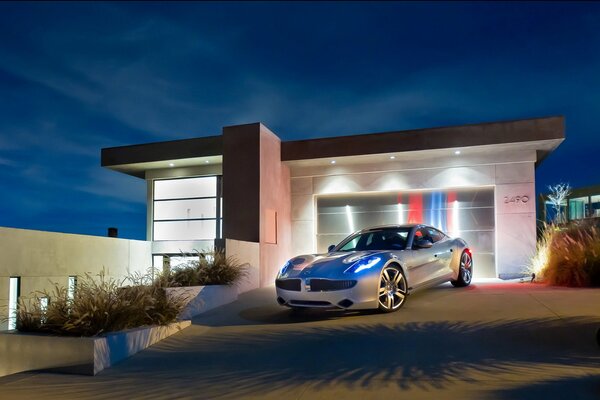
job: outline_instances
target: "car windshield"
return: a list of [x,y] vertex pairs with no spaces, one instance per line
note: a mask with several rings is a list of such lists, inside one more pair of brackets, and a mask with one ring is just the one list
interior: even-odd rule
[[341,251],[346,252],[353,251],[376,250],[402,250],[406,248],[408,236],[411,228],[383,228],[355,234],[350,236],[340,243],[333,251]]

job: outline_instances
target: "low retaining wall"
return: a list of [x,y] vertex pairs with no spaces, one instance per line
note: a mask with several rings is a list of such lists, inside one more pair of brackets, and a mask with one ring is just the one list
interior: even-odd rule
[[208,285],[206,286],[180,287],[168,288],[166,289],[168,297],[178,297],[183,299],[186,305],[178,317],[181,319],[188,319],[220,306],[233,302],[238,299],[238,289],[236,286],[218,285]]
[[125,331],[109,333],[103,336],[95,337],[65,337],[36,334],[21,333],[17,331],[0,332],[0,377],[26,371],[39,370],[86,375],[95,375],[99,372],[176,333],[190,325],[191,321],[182,321],[165,326],[157,326],[137,328]]

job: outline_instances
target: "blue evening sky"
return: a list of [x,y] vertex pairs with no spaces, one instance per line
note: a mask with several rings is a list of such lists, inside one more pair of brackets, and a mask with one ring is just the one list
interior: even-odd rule
[[315,3],[0,3],[0,226],[103,235],[109,225],[119,227],[121,237],[145,239],[145,182],[100,167],[100,149],[106,147],[220,134],[222,126],[261,121],[285,140],[556,115],[565,115],[567,140],[537,170],[538,189],[563,180],[575,187],[600,183],[599,163],[600,137],[600,3]]

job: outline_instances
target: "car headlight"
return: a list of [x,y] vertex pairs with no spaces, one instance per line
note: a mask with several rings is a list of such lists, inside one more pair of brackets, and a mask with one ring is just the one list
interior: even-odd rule
[[283,275],[287,273],[292,266],[292,263],[289,261],[287,261],[280,270],[279,273],[279,275]]
[[362,271],[366,269],[369,269],[376,265],[381,261],[381,257],[369,257],[358,261],[355,263],[350,267],[343,272],[346,273],[357,273]]

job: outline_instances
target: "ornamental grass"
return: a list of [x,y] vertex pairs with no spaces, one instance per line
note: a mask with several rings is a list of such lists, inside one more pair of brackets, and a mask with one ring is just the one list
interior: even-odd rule
[[531,259],[530,268],[536,275],[536,280],[545,282],[551,285],[561,286],[582,287],[600,286],[600,228],[588,221],[569,224],[560,228],[550,225],[546,226],[538,244],[536,255]]
[[[20,298],[16,318],[17,330],[25,332],[36,332],[70,336],[96,336],[104,333],[151,325],[166,325],[175,321],[183,306],[183,300],[166,295],[162,279],[153,280],[150,276],[140,275],[131,276],[121,281],[108,277],[104,271],[94,277],[87,274],[79,279],[74,294],[70,299],[66,288],[55,283],[51,292],[36,292],[31,298]],[[48,299],[47,306],[42,305],[42,298]]]
[[[163,277],[167,282],[167,286],[193,286],[216,285],[233,285],[243,278],[247,276],[248,272],[245,265],[240,264],[235,258],[226,256],[223,250],[214,250],[204,253],[195,253],[192,255],[198,258],[193,260],[168,272]],[[187,253],[183,255],[189,256]]]

